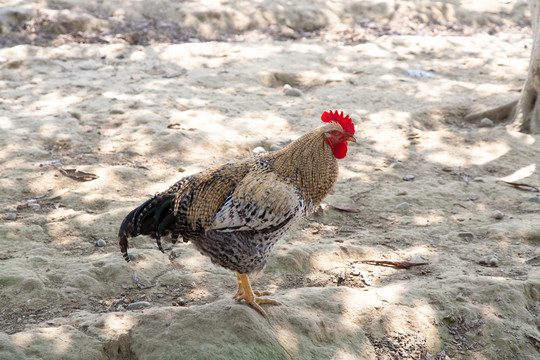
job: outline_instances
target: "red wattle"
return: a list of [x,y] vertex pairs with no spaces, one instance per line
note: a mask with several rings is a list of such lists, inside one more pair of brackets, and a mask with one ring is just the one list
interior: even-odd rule
[[335,144],[334,145],[333,151],[334,155],[337,159],[341,159],[345,157],[347,153],[347,142],[345,141],[343,142],[342,142]]
[[337,159],[341,159],[345,157],[347,153],[347,141],[337,142],[339,143],[333,143],[330,138],[326,138],[325,141],[331,148],[332,151],[334,155]]

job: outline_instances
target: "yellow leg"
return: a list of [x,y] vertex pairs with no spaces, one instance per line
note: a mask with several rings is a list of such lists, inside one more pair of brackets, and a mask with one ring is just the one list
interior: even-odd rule
[[238,289],[234,297],[238,301],[246,300],[245,301],[259,311],[263,316],[267,316],[265,312],[259,304],[267,304],[280,305],[280,303],[274,300],[268,299],[262,299],[258,297],[265,296],[271,294],[267,291],[261,292],[252,290],[247,274],[241,274],[237,273]]

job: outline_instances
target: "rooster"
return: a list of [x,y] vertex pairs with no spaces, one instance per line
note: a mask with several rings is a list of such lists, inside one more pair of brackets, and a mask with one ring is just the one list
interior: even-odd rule
[[129,213],[123,221],[119,231],[119,246],[125,260],[130,261],[127,251],[129,238],[141,235],[147,235],[156,240],[158,248],[164,253],[160,238],[169,234],[174,245],[180,236],[184,242],[191,241],[202,254],[208,256],[213,263],[236,272],[238,284],[238,289],[234,298],[239,301],[245,301],[266,316],[261,304],[280,305],[277,301],[262,297],[271,293],[253,291],[247,275],[263,269],[276,242],[292,227],[317,209],[322,199],[329,194],[338,177],[338,160],[346,157],[348,141],[356,142],[354,125],[350,117],[341,113],[329,111],[322,114],[321,119],[325,124],[302,136],[281,150],[254,156],[242,161],[227,163],[184,178],[165,191],[154,196]]

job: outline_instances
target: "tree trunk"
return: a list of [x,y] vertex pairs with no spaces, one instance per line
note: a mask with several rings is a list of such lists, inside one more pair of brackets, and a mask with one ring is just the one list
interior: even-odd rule
[[539,26],[540,22],[540,0],[529,0],[529,6],[531,13],[531,18],[533,33],[533,44],[529,66],[528,75],[523,88],[514,116],[513,122],[518,131],[535,134],[540,134],[540,100],[538,96],[540,89],[540,30]]
[[533,34],[533,42],[527,78],[523,87],[519,100],[491,109],[484,111],[467,115],[465,119],[468,121],[477,121],[486,117],[495,122],[500,122],[508,120],[511,122],[511,127],[521,132],[533,134],[540,134],[540,101],[539,97],[540,87],[540,0],[529,0],[529,6],[531,13],[531,19]]

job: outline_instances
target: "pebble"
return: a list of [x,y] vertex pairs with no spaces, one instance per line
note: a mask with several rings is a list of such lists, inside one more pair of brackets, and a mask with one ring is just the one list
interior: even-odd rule
[[351,273],[351,275],[355,276],[359,276],[360,274],[360,270],[356,269],[354,269]]
[[399,204],[395,207],[397,208],[395,209],[402,210],[409,208],[409,206],[410,206],[408,202],[404,202]]
[[342,74],[332,74],[328,76],[325,82],[325,84],[327,84],[333,82],[342,82],[346,79],[345,78]]
[[396,161],[398,162],[395,162],[391,164],[390,165],[391,168],[404,168],[404,164],[400,161]]
[[178,297],[176,300],[176,303],[181,306],[185,305],[185,301],[182,297]]
[[253,154],[258,155],[266,152],[266,151],[263,147],[259,146],[260,147],[257,147],[252,150]]
[[8,220],[16,220],[17,216],[17,214],[15,213],[8,213],[5,215],[5,219]]
[[274,144],[270,146],[269,150],[272,151],[278,151],[282,149],[282,147],[278,145]]
[[41,207],[38,203],[34,202],[30,202],[29,201],[28,206],[35,211],[39,210]]
[[427,71],[419,69],[406,69],[405,72],[406,75],[411,77],[424,78],[433,78],[435,75],[436,74],[430,71]]
[[127,305],[127,310],[133,310],[140,309],[148,307],[151,307],[151,305],[149,302],[145,301],[140,301],[138,302],[134,302]]
[[526,200],[530,202],[540,203],[540,196],[531,196],[533,197],[530,197]]
[[102,239],[98,239],[96,242],[96,246],[99,247],[104,247],[106,245],[106,241]]
[[465,239],[470,240],[474,238],[474,234],[470,232],[459,232],[458,235],[461,238]]
[[285,91],[285,95],[288,96],[295,97],[299,97],[303,96],[303,94],[301,90],[294,88],[293,89],[292,87],[286,90]]
[[497,257],[493,256],[485,256],[479,259],[479,264],[483,265],[487,265],[493,267],[498,267],[499,265],[499,261]]
[[480,127],[493,127],[494,125],[493,121],[491,119],[487,118],[482,118],[479,124]]
[[413,181],[415,178],[415,176],[411,174],[407,174],[409,175],[405,175],[402,179],[405,181]]
[[473,180],[473,181],[478,182],[484,182],[484,179],[481,177],[475,177]]
[[125,111],[122,107],[118,106],[112,106],[109,112],[111,114],[124,114],[125,112]]
[[116,311],[124,311],[125,309],[123,305],[119,305],[116,307]]
[[494,210],[492,213],[493,218],[499,220],[504,218],[504,213],[498,210]]

